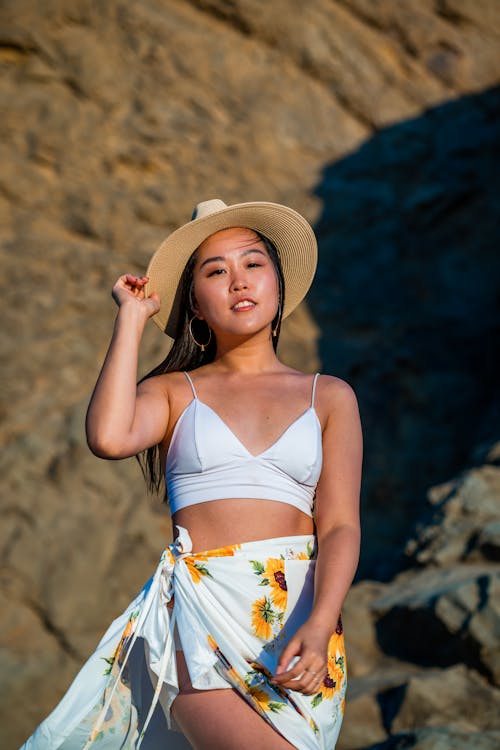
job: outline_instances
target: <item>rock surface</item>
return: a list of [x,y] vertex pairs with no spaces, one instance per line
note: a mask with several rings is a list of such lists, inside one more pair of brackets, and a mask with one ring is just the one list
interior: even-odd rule
[[[405,563],[415,565],[418,609],[396,598],[406,577],[387,583],[360,581],[346,605],[351,650],[352,700],[341,741],[352,750],[385,741],[432,749],[446,747],[446,727],[410,728],[407,716],[426,726],[425,711],[405,702],[393,713],[403,685],[416,702],[426,667],[406,650],[392,654],[380,647],[381,630],[399,607],[424,614],[435,630],[458,631],[449,661],[433,663],[457,685],[467,679],[453,671],[466,643],[475,645],[465,663],[471,680],[496,681],[499,669],[492,639],[499,613],[492,597],[498,551],[498,512],[489,506],[498,494],[497,454],[487,453],[499,421],[494,401],[493,345],[500,320],[494,279],[498,268],[497,198],[499,26],[497,2],[361,0],[290,2],[151,0],[145,3],[5,0],[0,10],[0,159],[0,200],[3,324],[0,334],[4,379],[0,409],[3,501],[0,522],[1,675],[0,745],[15,749],[58,699],[110,620],[121,611],[148,576],[171,532],[166,508],[146,496],[136,461],[101,462],[89,453],[84,438],[84,413],[110,338],[115,308],[108,294],[116,277],[126,270],[142,273],[159,240],[189,217],[196,201],[219,195],[228,203],[259,198],[290,204],[315,224],[321,244],[320,269],[308,301],[284,325],[281,350],[286,361],[310,372],[320,368],[351,381],[358,394],[367,444],[363,493],[366,541],[361,574],[391,580],[402,561],[403,543],[422,512],[426,490],[473,463],[465,481],[459,476],[432,507],[442,516],[425,525]],[[469,570],[462,586],[441,595],[439,611],[429,606],[429,567],[455,571]],[[143,339],[140,375],[163,358],[168,342],[151,324]],[[453,729],[452,747],[492,747],[486,725],[480,739],[474,729]]]
[[[499,439],[493,421],[483,426],[485,416],[494,412],[496,385],[495,344],[499,334],[498,271],[496,200],[499,179],[493,169],[498,160],[500,93],[490,92],[445,103],[418,117],[382,130],[354,153],[325,167],[315,192],[325,205],[316,225],[321,251],[320,262],[310,299],[310,309],[323,333],[318,346],[324,370],[342,373],[347,380],[356,382],[369,442],[364,478],[369,499],[364,508],[365,527],[370,543],[362,559],[361,574],[389,579],[402,563],[401,548],[394,540],[407,538],[421,515],[421,500],[429,486],[441,483],[470,460],[470,450],[484,440]],[[390,521],[380,524],[380,513]]]
[[344,726],[339,743],[339,750],[388,750],[411,748],[434,750],[462,748],[496,748],[500,735],[500,589],[500,566],[491,551],[495,544],[485,546],[483,540],[492,538],[500,520],[498,446],[496,442],[483,452],[492,462],[466,469],[454,479],[429,488],[427,511],[414,538],[407,543],[407,553],[413,566],[386,583],[363,581],[354,586],[347,598],[344,615],[351,679]]
[[443,566],[461,561],[470,562],[480,562],[497,561],[500,556],[500,547],[498,513],[498,499],[500,495],[500,466],[487,464],[467,471],[456,479],[431,488],[427,495],[433,514],[432,519],[418,527],[417,537],[409,541],[406,548],[407,553],[412,556],[417,563],[435,566]]

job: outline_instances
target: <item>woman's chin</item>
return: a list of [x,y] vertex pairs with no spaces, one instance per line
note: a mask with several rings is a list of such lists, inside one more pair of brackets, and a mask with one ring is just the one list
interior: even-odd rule
[[241,319],[229,322],[225,322],[221,325],[214,325],[212,329],[218,341],[228,338],[235,337],[249,337],[256,335],[260,335],[265,332],[271,333],[271,322],[268,320],[248,319]]

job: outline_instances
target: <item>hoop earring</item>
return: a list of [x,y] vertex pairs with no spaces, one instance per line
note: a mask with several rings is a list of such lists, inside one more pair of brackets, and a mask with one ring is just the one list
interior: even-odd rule
[[280,325],[281,311],[281,300],[279,300],[278,306],[277,321],[275,326],[272,330],[272,337],[276,337],[279,325]]
[[212,334],[210,327],[208,327],[209,333],[209,337],[207,342],[203,343],[198,342],[195,337],[192,330],[192,323],[194,319],[198,319],[195,314],[190,320],[188,325],[189,333],[192,339],[196,346],[198,346],[201,350],[201,352],[204,352],[206,347],[208,346],[211,340]]

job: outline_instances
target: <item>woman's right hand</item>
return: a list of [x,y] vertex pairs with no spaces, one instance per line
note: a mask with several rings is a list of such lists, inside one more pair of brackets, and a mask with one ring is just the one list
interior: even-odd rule
[[112,296],[118,306],[129,305],[137,305],[139,309],[144,309],[147,318],[155,315],[160,309],[160,300],[158,294],[153,291],[149,297],[145,297],[144,287],[149,278],[144,276],[139,277],[131,274],[124,274],[118,278],[112,289]]

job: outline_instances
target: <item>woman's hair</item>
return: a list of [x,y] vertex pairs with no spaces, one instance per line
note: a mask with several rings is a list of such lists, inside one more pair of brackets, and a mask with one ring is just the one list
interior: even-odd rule
[[[216,342],[213,335],[203,351],[194,342],[189,332],[189,322],[194,314],[192,303],[193,271],[196,260],[196,249],[189,259],[184,269],[179,285],[181,315],[179,315],[178,328],[172,345],[165,359],[139,380],[138,384],[151,377],[175,371],[191,370],[214,361],[216,352]],[[159,445],[155,445],[136,455],[149,492],[158,492],[164,476],[164,468],[160,461]],[[257,231],[256,233],[265,246],[276,272],[278,283],[278,296],[279,304],[277,314],[272,322],[272,330],[277,332],[272,339],[275,352],[280,334],[285,291],[283,273],[280,258],[276,247],[273,242]],[[195,332],[196,338],[202,342],[208,340],[208,334],[205,339],[203,334],[199,335]],[[165,490],[164,501],[168,500]]]

